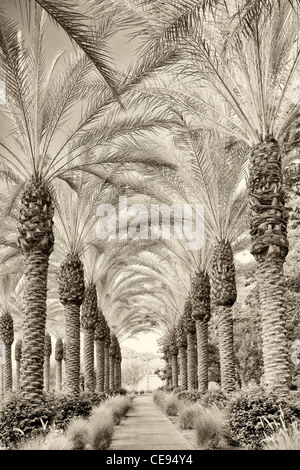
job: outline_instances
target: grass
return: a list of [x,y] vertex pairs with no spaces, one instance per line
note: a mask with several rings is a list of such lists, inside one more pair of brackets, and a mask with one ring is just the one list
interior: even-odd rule
[[116,425],[120,424],[121,418],[125,416],[129,411],[133,409],[133,407],[132,398],[128,396],[120,396],[118,397],[114,397],[108,400],[105,404],[105,406],[110,408],[112,412],[113,416],[114,424]]
[[107,408],[105,404],[101,404],[98,408],[94,410],[88,422],[89,435],[89,439],[86,448],[90,450],[107,450],[111,444],[114,428],[114,420],[113,413],[111,408]]
[[201,414],[195,418],[194,423],[195,432],[196,434],[197,444],[202,450],[219,449],[228,447],[228,432],[226,424],[226,418],[225,414],[216,407],[211,407],[207,408],[203,408]]
[[280,410],[280,423],[276,422],[277,421],[272,422],[264,417],[264,420],[273,432],[272,436],[267,436],[263,441],[263,450],[300,450],[300,421],[295,421],[288,426],[284,418],[284,414],[282,410]]
[[75,418],[68,426],[64,433],[55,429],[51,429],[49,433],[42,432],[34,437],[21,439],[16,446],[16,450],[105,450],[109,449],[111,443],[114,430],[114,424],[119,424],[120,420],[133,408],[132,397],[126,396],[111,397],[104,403],[93,409],[89,418]]
[[201,415],[203,411],[203,407],[201,405],[197,404],[190,404],[192,405],[185,406],[180,410],[179,415],[179,420],[180,428],[186,430],[195,428],[195,420]]
[[88,437],[89,432],[88,427],[88,420],[81,418],[77,418],[72,421],[69,425],[66,431],[66,438],[71,444],[73,450],[81,450],[85,449],[86,445],[87,445],[89,436]]
[[165,413],[169,416],[177,416],[181,407],[181,404],[179,399],[173,395],[167,395],[164,405],[164,409]]

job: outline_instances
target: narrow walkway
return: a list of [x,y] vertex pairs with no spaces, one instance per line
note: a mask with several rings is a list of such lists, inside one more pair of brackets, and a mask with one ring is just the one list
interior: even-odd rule
[[135,408],[120,425],[115,428],[115,432],[110,449],[115,450],[195,450],[192,446],[176,427],[170,421],[159,408],[155,404],[151,395],[135,396],[133,403]]

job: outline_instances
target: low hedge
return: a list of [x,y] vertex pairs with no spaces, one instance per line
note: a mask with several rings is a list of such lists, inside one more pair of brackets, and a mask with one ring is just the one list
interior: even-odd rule
[[232,439],[241,446],[247,449],[261,449],[262,445],[262,440],[273,432],[266,420],[272,423],[280,425],[282,417],[287,426],[294,421],[300,421],[300,406],[293,401],[290,397],[286,399],[280,398],[274,394],[269,394],[253,392],[240,392],[237,396],[232,399],[228,407],[228,414],[230,431]]
[[67,426],[73,418],[79,417],[86,418],[90,416],[91,411],[94,406],[97,406],[109,396],[105,394],[98,395],[94,394],[84,394],[77,398],[62,395],[57,397],[49,395],[43,397],[38,405],[34,405],[15,393],[0,409],[0,446],[5,446],[11,449],[21,439],[25,437],[33,436],[43,431],[47,432],[51,426],[55,426],[55,428],[65,430]]

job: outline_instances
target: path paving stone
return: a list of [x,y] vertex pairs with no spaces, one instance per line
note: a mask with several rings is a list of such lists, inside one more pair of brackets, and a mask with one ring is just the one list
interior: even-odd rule
[[113,450],[194,450],[194,448],[181,433],[155,404],[151,395],[136,396],[133,402],[135,408],[119,426],[115,428],[115,432],[110,449]]

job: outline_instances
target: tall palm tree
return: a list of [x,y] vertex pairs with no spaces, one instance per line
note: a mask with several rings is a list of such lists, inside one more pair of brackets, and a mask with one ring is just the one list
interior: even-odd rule
[[214,128],[237,141],[246,143],[249,147],[250,166],[249,170],[248,199],[250,206],[250,231],[252,242],[251,251],[257,262],[257,275],[259,279],[262,315],[262,328],[264,371],[264,385],[267,391],[288,392],[288,374],[287,347],[285,331],[285,314],[283,265],[288,251],[287,232],[288,212],[285,207],[284,187],[282,183],[281,140],[299,113],[299,100],[294,100],[293,82],[299,73],[300,62],[299,45],[299,3],[287,0],[280,2],[246,1],[242,0],[237,2],[219,2],[212,14],[203,15],[199,4],[191,8],[190,2],[174,3],[155,25],[152,23],[158,4],[153,4],[151,8],[142,8],[140,13],[149,28],[143,32],[150,39],[144,48],[149,54],[160,46],[164,48],[178,46],[187,58],[181,76],[182,84],[172,78],[164,83],[166,89],[156,83],[145,92],[152,98],[157,93],[167,99],[170,106],[176,106],[198,128]]
[[110,389],[110,350],[109,352],[111,340],[110,329],[106,321],[105,323],[105,328],[106,332],[105,339],[105,351],[104,358],[105,362],[104,369],[104,391],[109,393]]
[[55,348],[55,352],[56,370],[56,390],[57,392],[61,392],[62,388],[62,365],[63,355],[64,345],[63,341],[61,337],[56,338]]
[[179,359],[180,381],[180,385],[182,390],[187,390],[188,385],[187,366],[187,338],[184,326],[184,321],[182,315],[177,322],[177,330],[176,332],[177,336],[177,340]]
[[84,365],[85,385],[85,389],[89,391],[95,391],[94,363],[94,333],[96,326],[98,315],[97,294],[96,287],[94,283],[90,283],[85,289],[85,296],[83,306],[82,304],[81,322],[84,332]]
[[98,393],[105,391],[105,350],[106,328],[105,319],[100,309],[98,309],[98,316],[95,330],[94,334],[94,338],[96,346],[96,390]]
[[20,339],[18,339],[15,344],[15,355],[16,373],[16,390],[19,391],[20,387],[20,364],[22,356],[22,340]]
[[52,346],[51,335],[48,333],[45,334],[44,353],[45,358],[44,361],[44,390],[49,393],[50,387],[50,359],[52,352]]
[[4,311],[0,316],[0,340],[4,343],[5,349],[4,377],[4,395],[12,391],[12,368],[11,347],[13,343],[14,339],[14,332],[13,319],[9,311]]
[[193,310],[191,297],[190,296],[186,298],[183,315],[185,331],[187,336],[187,360],[188,382],[188,392],[195,390],[196,386],[195,380],[196,376],[196,337],[195,339],[196,331],[196,325],[192,315]]

